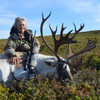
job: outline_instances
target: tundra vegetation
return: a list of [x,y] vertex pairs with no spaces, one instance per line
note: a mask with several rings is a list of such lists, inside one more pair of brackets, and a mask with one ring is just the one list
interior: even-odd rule
[[[6,86],[2,83],[0,83],[0,100],[99,100],[100,98],[100,31],[90,31],[86,32],[79,32],[75,38],[79,42],[75,44],[71,44],[71,49],[74,54],[76,51],[80,51],[86,44],[87,43],[87,39],[85,38],[89,38],[92,39],[97,38],[97,47],[94,49],[81,55],[83,60],[82,59],[81,70],[79,71],[73,75],[73,82],[67,82],[63,80],[57,81],[56,82],[55,78],[49,79],[51,78],[44,79],[40,74],[36,76],[34,80],[29,81],[23,80],[19,82],[15,80],[11,81],[10,84],[6,85]],[[41,44],[41,46],[40,53],[48,55],[53,55],[51,51],[47,48],[41,38],[41,36],[39,36],[37,37]],[[65,44],[64,46],[61,46],[58,51],[58,54],[63,57],[66,58],[67,52],[66,53],[67,49]],[[0,53],[4,53],[4,47],[7,40],[8,39],[1,39],[0,42]],[[53,41],[52,36],[44,36],[45,39],[52,48],[53,46]],[[71,60],[74,62],[76,57]],[[59,35],[55,36],[59,39]],[[51,75],[47,75],[48,78]],[[70,36],[72,35],[74,34],[70,34]]]

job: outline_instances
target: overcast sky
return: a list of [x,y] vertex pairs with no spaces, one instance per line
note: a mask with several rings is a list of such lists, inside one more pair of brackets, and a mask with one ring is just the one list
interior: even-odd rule
[[41,35],[40,34],[40,24],[42,20],[42,16],[41,15],[43,11],[45,18],[50,12],[51,11],[52,13],[50,17],[45,24],[44,29],[44,35],[51,35],[48,26],[50,22],[51,27],[55,30],[57,24],[58,28],[57,34],[61,33],[60,32],[61,26],[63,22],[65,27],[66,25],[67,27],[67,28],[64,32],[66,33],[71,30],[73,29],[74,31],[73,21],[76,25],[78,30],[78,28],[81,26],[79,25],[84,23],[85,25],[84,29],[82,31],[100,30],[100,0],[0,0],[0,39],[8,38],[9,34],[9,32],[13,24],[16,17],[24,17],[26,20],[27,21],[28,29],[31,29],[34,33],[35,29],[37,32],[37,36]]

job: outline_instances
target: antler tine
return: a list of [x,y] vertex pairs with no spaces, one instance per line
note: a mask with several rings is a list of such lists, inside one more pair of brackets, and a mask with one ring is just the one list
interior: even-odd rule
[[92,44],[94,41],[94,43],[98,41],[97,40],[96,37],[94,40],[87,38],[88,40],[88,44]]
[[46,20],[50,17],[51,13],[50,11],[50,13],[45,19],[43,13],[42,14],[42,20],[40,28],[41,35],[42,39],[48,48],[53,52],[53,51],[46,42],[43,36],[43,25]]
[[89,51],[95,48],[96,48],[97,39],[96,38],[93,40],[88,39],[88,42],[86,46],[83,50],[85,51],[83,52]]
[[60,34],[61,32],[60,36],[60,40],[63,36],[63,31],[68,27],[64,27],[63,24],[62,22],[62,26]]
[[56,38],[55,35],[57,31],[57,25],[55,31],[53,31],[49,23],[49,27],[51,31],[52,35],[52,36],[55,42]]
[[80,31],[84,28],[84,24],[79,26],[81,27],[77,30],[76,27],[77,26],[73,23],[75,30],[75,32],[72,38],[70,39],[73,39],[79,31]]
[[50,13],[45,19],[43,13],[42,14],[42,19],[44,23],[51,15],[51,11]]
[[76,53],[66,59],[68,60],[83,53],[87,51],[89,51],[95,48],[96,48],[97,39],[92,40],[88,39],[88,41],[86,47],[81,50],[77,53]]
[[70,34],[73,30],[70,30],[66,35],[65,37],[68,38]]
[[86,46],[89,50],[94,49],[96,47],[97,39],[95,38],[94,40],[90,40],[88,37],[88,42]]

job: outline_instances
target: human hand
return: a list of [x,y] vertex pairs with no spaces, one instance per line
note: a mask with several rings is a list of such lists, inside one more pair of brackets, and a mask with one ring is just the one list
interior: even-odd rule
[[10,64],[15,65],[16,65],[16,63],[22,62],[16,57],[11,57],[8,61]]

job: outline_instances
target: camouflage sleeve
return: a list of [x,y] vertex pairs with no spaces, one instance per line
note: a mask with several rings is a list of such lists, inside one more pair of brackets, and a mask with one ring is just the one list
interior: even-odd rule
[[10,36],[7,41],[6,45],[4,49],[5,54],[9,57],[17,57],[17,55],[15,53],[15,44],[11,37],[12,36]]
[[34,50],[35,53],[38,53],[40,49],[40,42],[36,39],[35,38]]

